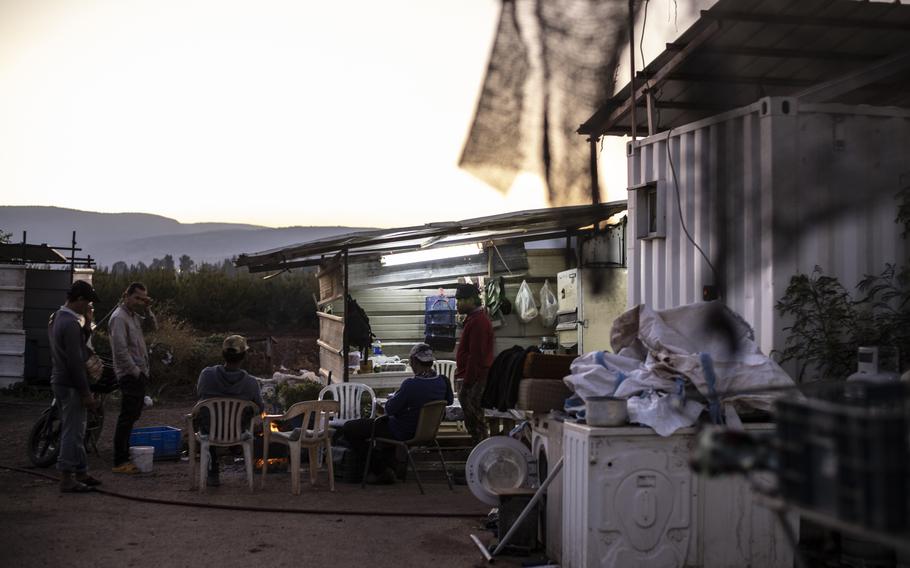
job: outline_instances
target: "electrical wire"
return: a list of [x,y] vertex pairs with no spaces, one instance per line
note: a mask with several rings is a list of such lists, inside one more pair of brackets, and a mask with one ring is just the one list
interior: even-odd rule
[[[302,514],[328,516],[359,516],[382,517],[425,518],[466,518],[475,519],[485,517],[484,513],[423,512],[405,512],[361,510],[308,509],[252,506],[209,503],[199,503],[139,496],[126,494],[96,487],[92,491],[108,496],[145,503],[200,508],[250,512]],[[59,481],[57,477],[31,470],[0,464],[0,469],[36,476],[55,481]]]
[[[670,141],[673,128],[670,128],[667,133],[666,144],[666,154],[672,174],[676,197],[677,205],[677,210],[682,229],[688,239],[691,243],[699,252],[712,271],[715,282],[719,282],[718,274],[716,269],[713,264],[703,250],[691,235],[687,227],[682,213],[680,192],[678,180],[670,148]],[[722,299],[723,295],[723,290],[718,290],[719,297]]]
[[[646,29],[648,12],[648,8],[650,0],[645,0],[643,10],[642,30],[639,43],[640,59],[641,59],[642,71],[644,74],[645,66],[645,59],[643,47],[643,43]],[[646,90],[650,89],[650,78],[645,75]]]

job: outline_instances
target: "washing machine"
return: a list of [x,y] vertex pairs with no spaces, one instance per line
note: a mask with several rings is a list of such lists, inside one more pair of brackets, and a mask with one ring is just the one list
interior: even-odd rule
[[[651,428],[635,427],[598,428],[565,422],[562,429],[564,456],[562,507],[563,511],[560,565],[566,568],[720,568],[734,566],[789,568],[793,566],[793,552],[775,513],[755,503],[749,481],[741,476],[704,477],[694,474],[688,464],[696,433],[695,428],[684,428],[667,437],[658,436]],[[773,432],[774,424],[746,424],[746,431]],[[798,515],[790,514],[787,520],[798,535]],[[553,424],[547,442],[552,455]]]
[[[542,483],[563,454],[562,449],[563,423],[544,416],[534,416],[531,422],[532,453],[537,462],[539,480]],[[549,485],[539,508],[540,513],[539,526],[539,541],[545,545],[547,554],[550,559],[558,562],[561,557],[562,549],[562,498],[563,490],[561,480],[557,479]]]

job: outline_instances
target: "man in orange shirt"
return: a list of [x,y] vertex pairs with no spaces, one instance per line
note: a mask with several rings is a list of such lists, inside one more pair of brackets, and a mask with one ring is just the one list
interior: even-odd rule
[[475,445],[485,437],[484,414],[481,405],[481,399],[485,386],[488,372],[492,364],[494,356],[494,338],[491,320],[481,304],[479,288],[472,284],[459,284],[456,290],[457,312],[467,315],[456,353],[456,368],[455,377],[462,381],[458,396],[464,415],[465,425]]

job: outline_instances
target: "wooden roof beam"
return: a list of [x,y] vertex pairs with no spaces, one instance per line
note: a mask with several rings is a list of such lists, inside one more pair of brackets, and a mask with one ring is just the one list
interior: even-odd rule
[[796,95],[800,100],[808,102],[827,102],[839,96],[856,90],[906,71],[910,66],[910,49],[872,64],[866,67],[825,82],[812,86]]
[[769,14],[710,9],[700,11],[701,18],[716,21],[744,22],[783,25],[811,26],[886,31],[901,31],[910,33],[910,25],[905,21],[894,21],[894,19],[873,19],[849,17],[832,17],[786,14]]
[[620,106],[611,112],[607,118],[596,124],[587,123],[578,128],[578,133],[599,136],[610,129],[618,120],[630,112],[633,105],[637,105],[639,99],[643,97],[648,89],[652,89],[665,80],[666,76],[672,73],[698,49],[700,45],[716,34],[722,26],[717,22],[712,22],[703,29],[654,74],[653,78],[644,84],[636,88],[634,95],[625,99]]
[[[852,61],[870,62],[886,57],[888,53],[865,53],[838,51],[831,51],[804,49],[793,49],[766,47],[724,46],[706,46],[699,50],[699,55],[725,55],[790,59],[796,58],[841,61],[847,60]],[[681,51],[687,44],[677,43],[666,43],[667,51],[676,52]]]
[[[792,78],[783,78],[752,76],[739,76],[731,74],[720,74],[698,73],[679,72],[670,74],[665,77],[665,81],[695,82],[698,83],[729,83],[755,85],[780,86],[785,87],[808,87],[814,84],[812,81]],[[646,80],[653,73],[643,72],[636,74],[641,76],[642,80]]]

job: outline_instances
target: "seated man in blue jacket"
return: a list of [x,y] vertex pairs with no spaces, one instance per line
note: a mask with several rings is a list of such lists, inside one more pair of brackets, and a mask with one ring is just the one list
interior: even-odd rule
[[[390,396],[385,406],[385,416],[374,419],[360,419],[348,421],[343,427],[344,436],[358,454],[365,456],[368,448],[367,441],[371,436],[390,438],[404,441],[412,438],[416,432],[420,411],[424,404],[444,399],[449,406],[453,403],[454,397],[450,381],[447,377],[436,372],[433,367],[435,358],[431,347],[425,343],[419,343],[412,348],[409,356],[410,364],[415,376],[404,381],[397,392]],[[394,448],[386,446],[377,446],[374,452],[367,481],[371,483],[393,483],[395,479],[394,464]]]

